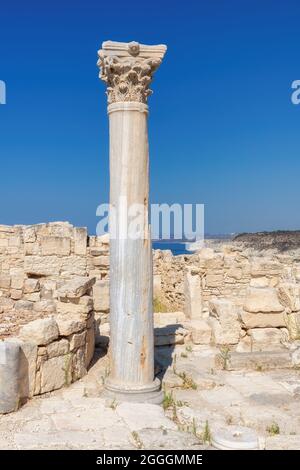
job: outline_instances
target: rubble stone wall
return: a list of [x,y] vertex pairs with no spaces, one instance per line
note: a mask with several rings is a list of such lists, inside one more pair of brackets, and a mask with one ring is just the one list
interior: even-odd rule
[[300,259],[296,256],[285,254],[276,254],[268,255],[243,249],[234,245],[225,245],[217,251],[210,248],[204,248],[196,254],[190,255],[173,256],[170,252],[156,251],[154,257],[154,296],[159,299],[158,304],[167,311],[184,311],[186,319],[196,322],[202,321],[195,330],[195,336],[200,335],[199,331],[200,325],[204,332],[208,325],[211,330],[211,342],[217,345],[236,346],[238,351],[267,351],[279,348],[283,345],[300,339]]

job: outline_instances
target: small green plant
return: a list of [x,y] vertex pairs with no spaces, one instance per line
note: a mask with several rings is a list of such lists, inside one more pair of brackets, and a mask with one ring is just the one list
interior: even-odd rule
[[135,431],[132,432],[132,437],[134,441],[134,445],[139,449],[142,449],[143,448],[143,444],[138,433]]
[[181,355],[182,358],[187,358],[188,356],[188,354],[184,352],[182,352]]
[[189,346],[186,346],[186,351],[188,352],[192,352],[193,350],[191,345],[187,345]]
[[169,393],[165,391],[164,393],[163,404],[163,409],[166,410],[173,406],[175,402],[173,396],[172,392]]
[[202,435],[202,439],[204,443],[211,443],[211,433],[208,421],[206,420],[204,428]]
[[198,438],[197,427],[196,419],[194,418],[193,417],[192,426],[192,434],[196,437]]
[[195,390],[197,389],[197,385],[193,379],[193,378],[184,372],[176,374],[182,379],[183,382],[182,387],[184,389],[191,389]]
[[278,424],[277,423],[273,423],[269,426],[267,426],[266,431],[267,431],[269,435],[273,436],[275,435],[279,435],[280,433],[280,429]]
[[223,367],[222,365],[223,370],[228,370],[228,362],[230,358],[230,350],[228,346],[223,346],[220,350],[220,357],[222,361]]

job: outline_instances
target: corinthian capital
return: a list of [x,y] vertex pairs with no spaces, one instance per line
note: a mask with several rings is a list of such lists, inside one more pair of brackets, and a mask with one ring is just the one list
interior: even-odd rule
[[124,43],[107,41],[102,44],[102,49],[98,51],[99,59],[97,64],[100,68],[100,73],[99,77],[107,84],[107,89],[108,103],[123,102],[141,102],[146,104],[148,96],[153,93],[149,87],[154,73],[161,63],[167,48],[163,45],[151,46],[143,45],[136,42]]

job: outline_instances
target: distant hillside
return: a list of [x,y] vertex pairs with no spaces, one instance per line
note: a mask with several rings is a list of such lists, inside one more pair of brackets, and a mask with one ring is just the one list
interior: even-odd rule
[[252,248],[260,251],[273,249],[282,252],[299,249],[300,247],[300,230],[295,231],[280,231],[268,232],[246,233],[239,234],[233,238],[233,242],[239,242],[243,243],[247,247]]

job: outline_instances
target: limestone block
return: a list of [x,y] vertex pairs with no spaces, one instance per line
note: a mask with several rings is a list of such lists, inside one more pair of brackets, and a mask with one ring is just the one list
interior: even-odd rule
[[279,300],[284,307],[288,308],[290,312],[296,312],[300,310],[299,285],[294,283],[290,283],[286,282],[287,283],[281,283],[278,287],[278,294]]
[[66,355],[69,351],[70,347],[69,342],[67,339],[60,339],[49,344],[46,349],[47,355],[49,359],[55,357]]
[[39,255],[40,253],[40,246],[38,242],[34,242],[36,243],[25,243],[24,249],[25,251],[25,255]]
[[66,283],[56,291],[59,299],[63,298],[70,299],[77,299],[85,295],[92,288],[96,281],[96,278],[81,277],[77,277]]
[[193,320],[190,325],[191,329],[191,338],[193,343],[196,344],[210,344],[211,340],[212,332],[211,326],[204,320]]
[[59,302],[61,301],[56,302],[56,310],[58,314],[67,315],[71,316],[74,315],[78,315],[87,316],[93,308],[92,299],[88,296],[89,302],[76,303],[72,302]]
[[[226,361],[226,369],[230,371],[235,370],[252,370],[257,371],[277,369],[288,368],[292,368],[292,363],[291,358],[289,352],[283,351],[268,351],[260,352],[257,351],[253,352],[230,352]],[[218,354],[215,359],[215,368],[224,368],[224,361]]]
[[282,327],[286,326],[285,318],[283,313],[251,313],[243,311],[240,314],[242,323],[247,329],[256,328],[268,328],[266,327],[275,328]]
[[3,297],[0,296],[0,312],[4,312],[4,313],[9,311],[13,309],[14,305],[14,301],[13,300],[9,298]]
[[55,317],[58,327],[60,337],[61,336],[69,336],[74,333],[76,333],[85,329],[86,325],[86,321],[84,321],[80,315],[76,315],[60,314]]
[[34,243],[36,240],[36,234],[35,227],[33,226],[24,226],[23,229],[23,234],[24,242],[27,243]]
[[21,300],[23,296],[23,291],[21,290],[11,289],[10,293],[11,299],[16,300]]
[[25,299],[23,300],[27,300],[31,302],[35,302],[35,303],[40,301],[40,294],[39,292],[35,292],[35,293],[28,294],[24,294],[23,298]]
[[69,336],[70,346],[70,351],[74,351],[74,350],[79,348],[85,345],[86,335],[86,331],[82,331],[84,332],[73,334],[70,338]]
[[20,402],[19,371],[20,363],[20,346],[18,342],[0,341],[0,413],[7,413],[15,411],[18,409]]
[[70,238],[62,237],[46,236],[48,237],[42,237],[40,241],[42,254],[44,256],[52,255],[61,256],[69,256],[71,251],[71,240]]
[[83,377],[87,372],[86,366],[85,349],[78,349],[74,355],[73,354],[72,365],[72,378],[73,382]]
[[33,342],[38,345],[46,345],[53,341],[57,339],[59,335],[58,327],[56,322],[54,318],[46,318],[44,319],[38,319],[31,322],[21,327],[19,334],[19,337],[24,340],[27,340]]
[[23,289],[24,281],[24,276],[12,276],[11,279],[11,288],[16,290],[20,290]]
[[11,277],[8,275],[0,274],[0,289],[9,289],[11,284]]
[[38,279],[34,279],[28,278],[30,279],[25,279],[24,284],[24,293],[27,294],[38,292],[40,289],[40,283]]
[[300,339],[300,312],[294,312],[290,313],[285,313],[284,317],[285,319],[286,326],[289,332],[290,339],[294,341]]
[[94,257],[93,257],[92,261],[94,265],[95,266],[104,268],[108,268],[109,266],[109,256],[105,255],[100,256]]
[[86,258],[81,256],[75,255],[70,255],[72,256],[65,257],[60,260],[62,261],[61,268],[61,275],[64,276],[69,276],[73,275],[80,276],[86,276],[87,272],[87,262]]
[[58,276],[62,265],[62,259],[57,256],[38,256],[32,255],[34,256],[25,256],[24,263],[24,269],[26,274],[36,276]]
[[207,274],[205,278],[205,281],[206,287],[212,287],[210,288],[216,287],[220,287],[222,284],[224,279],[223,274]]
[[33,309],[37,312],[48,313],[48,314],[55,313],[56,311],[56,306],[53,300],[42,300],[34,303]]
[[18,376],[19,377],[20,397],[26,399],[34,395],[35,384],[35,380],[37,365],[37,353],[38,347],[34,342],[28,341],[23,341],[18,338],[8,338],[7,341],[12,341],[18,343],[20,347],[20,356]]
[[155,346],[161,346],[179,344],[184,344],[185,339],[188,335],[188,331],[185,329],[177,325],[170,325],[163,327],[154,329],[155,341]]
[[270,351],[279,350],[283,348],[282,343],[283,335],[280,329],[276,328],[256,328],[248,331],[248,333],[251,339],[252,351]]
[[19,300],[15,302],[14,306],[15,310],[22,311],[29,311],[33,310],[33,302],[26,300]]
[[185,298],[184,307],[184,311],[186,318],[191,319],[200,319],[202,316],[202,293],[201,280],[199,275],[190,268],[186,270],[184,280],[184,300]]
[[212,329],[213,338],[215,343],[223,345],[232,344],[238,344],[241,332],[241,326],[239,320],[237,307],[233,303],[228,300],[222,299],[214,299],[209,302],[209,312],[210,316],[208,321]]
[[47,224],[41,224],[35,227],[41,227],[40,234],[41,236],[50,235],[48,236],[61,237],[72,237],[73,235],[73,225],[68,222],[65,222],[58,221],[54,222],[51,222]]
[[252,347],[251,340],[250,336],[246,336],[242,338],[241,338],[236,348],[236,352],[251,352]]
[[109,281],[105,280],[100,280],[102,281],[97,281],[95,285],[93,287],[93,291],[94,307],[95,311],[109,312],[110,307],[109,288]]
[[241,280],[243,275],[243,272],[241,268],[237,267],[231,267],[227,272],[227,277],[237,280]]
[[250,287],[260,288],[264,288],[269,287],[269,279],[266,277],[258,277],[256,278],[252,278],[250,281]]
[[70,364],[70,359],[69,355],[54,357],[42,363],[41,368],[41,393],[45,393],[58,389],[71,382],[70,381],[71,372],[69,362]]
[[277,292],[275,288],[249,288],[247,292],[243,308],[246,311],[253,313],[270,313],[283,312],[284,308],[280,303],[278,299]]
[[262,259],[257,259],[252,262],[251,267],[251,276],[253,277],[274,276],[278,276],[282,274],[283,269],[283,265],[271,259],[264,258]]
[[85,228],[74,228],[74,251],[75,255],[84,256],[86,256],[87,250],[87,229]]
[[299,368],[300,366],[300,348],[298,348],[294,350],[291,355],[292,359],[292,362],[293,366]]

